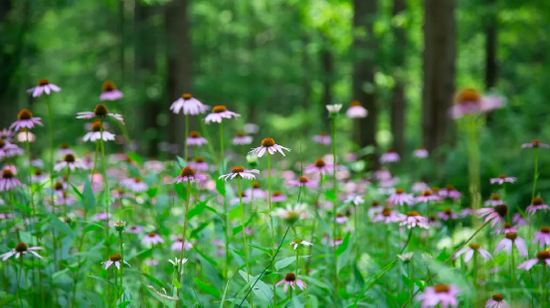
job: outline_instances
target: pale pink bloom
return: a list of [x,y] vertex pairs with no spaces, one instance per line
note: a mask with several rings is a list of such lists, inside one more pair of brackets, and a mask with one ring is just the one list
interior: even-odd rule
[[504,174],[502,174],[498,176],[500,177],[490,179],[490,184],[494,184],[497,183],[500,185],[504,184],[505,183],[514,183],[517,179],[514,177],[510,177]]
[[442,197],[448,197],[454,200],[458,199],[461,197],[461,193],[457,191],[453,185],[447,185],[447,186],[439,191],[438,195]]
[[326,132],[322,132],[318,135],[315,135],[312,139],[315,143],[324,144],[324,145],[328,145],[331,143],[332,139]]
[[379,204],[378,201],[374,200],[371,203],[371,205],[367,211],[367,215],[370,217],[372,217],[380,213],[384,210],[384,207]]
[[304,187],[315,188],[319,185],[318,184],[316,181],[310,180],[306,177],[305,176],[301,176],[298,180],[291,180],[286,183],[291,186]]
[[193,168],[189,167],[184,167],[180,173],[180,175],[174,178],[172,183],[179,183],[184,181],[188,181],[193,182],[196,180],[205,180],[207,176],[196,172]]
[[499,194],[495,193],[493,193],[490,198],[490,199],[484,202],[484,205],[492,206],[503,205],[504,203]]
[[460,216],[463,217],[463,218],[468,216],[469,215],[473,215],[475,213],[473,209],[469,207],[467,208],[465,208],[461,211]]
[[16,138],[17,142],[22,143],[26,143],[27,141],[30,143],[32,143],[36,141],[36,135],[26,129],[24,129],[22,130],[16,134]]
[[271,202],[276,203],[278,203],[283,202],[287,200],[287,196],[278,191],[274,191],[272,194],[271,198]]
[[501,224],[504,220],[506,216],[508,211],[508,207],[505,205],[499,205],[492,208],[482,208],[478,210],[477,209],[477,214],[481,217],[486,216],[485,221],[485,223],[490,222],[492,228],[498,224]]
[[20,155],[24,155],[25,151],[17,146],[17,145],[10,143],[9,141],[0,139],[0,159],[4,158],[8,158]]
[[405,226],[405,225],[410,229],[417,226],[425,229],[429,229],[428,218],[421,216],[420,216],[418,212],[412,211],[414,212],[409,212],[405,215],[403,214],[399,214],[400,221],[400,226]]
[[538,264],[545,265],[550,267],[550,252],[547,250],[543,251],[541,251],[537,253],[537,258],[533,259],[530,259],[520,264],[517,268],[520,269],[530,270],[534,265]]
[[87,120],[96,118],[99,119],[103,119],[106,117],[111,117],[119,121],[123,124],[124,124],[123,117],[122,115],[113,113],[110,113],[107,108],[104,104],[99,104],[95,107],[94,111],[84,112],[78,112],[76,118],[78,119],[82,119]]
[[34,251],[44,249],[43,247],[28,247],[28,245],[22,242],[19,242],[16,246],[15,248],[8,252],[1,255],[0,254],[1,261],[5,261],[14,255],[16,259],[26,254],[30,253],[39,258],[42,259],[42,256],[41,256],[37,253]]
[[406,204],[410,206],[410,205],[414,205],[414,197],[410,194],[405,193],[403,189],[395,189],[395,192],[388,197],[387,202],[394,205],[398,205],[402,206]]
[[59,193],[55,194],[58,196],[55,198],[54,199],[54,204],[57,205],[65,205],[65,204],[69,206],[73,204],[76,200],[73,196],[69,195],[65,192],[61,192],[63,193]]
[[401,221],[401,219],[400,215],[397,211],[388,209],[389,208],[385,208],[371,219],[373,222],[377,222],[381,221],[387,224],[399,222]]
[[505,238],[504,239],[500,241],[495,250],[495,254],[502,250],[504,247],[506,250],[509,256],[512,252],[512,247],[515,245],[520,253],[523,257],[527,257],[528,254],[526,245],[524,240],[521,238],[517,236],[517,233],[512,232],[508,233],[507,233]]
[[420,193],[427,190],[430,190],[430,188],[428,184],[423,182],[414,182],[411,187],[411,191],[414,193]]
[[432,201],[439,201],[439,197],[434,195],[432,191],[428,189],[423,191],[420,196],[416,197],[415,200],[416,203],[426,203]]
[[119,254],[114,254],[109,257],[109,260],[102,262],[101,263],[105,265],[105,269],[107,269],[114,264],[116,267],[116,268],[120,270],[122,264],[126,264],[129,268],[130,266],[130,264],[122,259],[121,255]]
[[227,180],[231,179],[240,178],[249,180],[253,180],[255,179],[255,175],[253,174],[258,174],[261,172],[260,171],[256,169],[246,170],[242,167],[238,166],[240,167],[233,167],[231,173],[230,173],[223,175],[222,175],[217,179],[224,179],[227,183]]
[[505,234],[511,232],[517,233],[518,232],[518,228],[516,226],[512,226],[512,224],[508,222],[505,222],[501,227],[496,229],[492,234],[498,234],[496,235]]
[[199,147],[203,145],[208,143],[207,139],[206,139],[203,137],[201,135],[198,131],[192,131],[187,138],[187,142],[186,140],[188,146],[197,146]]
[[296,174],[291,170],[286,170],[282,172],[281,175],[284,180],[291,180],[295,178]]
[[469,247],[461,249],[455,256],[455,258],[457,258],[464,254],[464,262],[468,262],[471,260],[475,253],[479,254],[483,259],[487,260],[492,259],[492,257],[490,253],[486,250],[482,249],[478,244],[470,244]]
[[526,143],[522,144],[521,148],[540,148],[538,147],[545,148],[549,148],[550,146],[550,145],[541,143],[540,142],[538,139],[533,139],[530,143]]
[[159,264],[158,260],[154,259],[147,259],[143,262],[148,266],[155,266]]
[[374,175],[375,179],[383,181],[384,180],[390,180],[392,177],[392,175],[388,170],[384,169],[380,169],[376,171],[375,170]]
[[156,160],[154,159],[150,159],[144,163],[144,169],[152,173],[161,173],[165,168],[165,164],[161,161]]
[[[193,98],[191,94],[185,93],[178,99],[171,104],[170,109],[176,114],[180,113],[181,110],[183,110],[183,114],[188,115],[195,115],[204,114],[211,107],[203,104],[197,99]],[[217,106],[213,108],[216,109]]]
[[260,188],[260,187],[258,182],[254,182],[252,188],[247,188],[245,191],[246,195],[249,196],[254,199],[267,199],[268,195],[267,192]]
[[422,146],[418,146],[413,152],[413,156],[417,158],[427,158],[429,154],[427,150]]
[[534,234],[534,239],[532,243],[533,244],[537,244],[535,243],[539,242],[540,248],[544,248],[545,245],[550,247],[550,228],[546,226],[542,226],[544,227],[541,227],[540,231],[536,231]]
[[257,124],[251,123],[246,123],[243,129],[246,134],[255,134],[259,132],[259,126]]
[[171,250],[174,251],[180,251],[182,250],[182,246],[185,250],[189,250],[192,249],[193,245],[193,244],[187,241],[184,243],[183,239],[179,238],[171,245]]
[[283,150],[290,151],[290,149],[279,145],[275,143],[274,139],[267,137],[269,138],[264,138],[261,143],[261,146],[253,149],[248,153],[253,154],[259,157],[262,157],[266,152],[272,155],[278,152],[282,155],[285,156]]
[[138,234],[142,232],[143,232],[144,228],[145,227],[139,226],[133,226],[129,228],[126,231],[129,233]]
[[428,222],[429,226],[436,228],[440,228],[442,225],[440,220],[434,215],[430,215],[430,217],[428,217]]
[[425,292],[417,296],[417,300],[422,301],[421,307],[435,307],[439,304],[441,304],[441,307],[446,308],[450,306],[453,307],[457,307],[458,305],[457,295],[459,294],[459,289],[454,285],[439,284],[432,287],[430,286],[425,287],[424,291]]
[[249,204],[251,201],[251,197],[246,194],[246,192],[241,192],[241,197],[239,198],[238,196],[234,198],[233,198],[229,201],[231,205],[240,203],[242,201],[243,204]]
[[104,221],[110,219],[112,216],[112,214],[108,214],[105,212],[99,212],[101,213],[96,213],[94,216],[95,220],[100,221]]
[[549,209],[549,206],[544,203],[543,199],[539,197],[534,197],[530,205],[526,208],[525,212],[530,215],[534,215],[537,211],[541,210],[546,211]]
[[307,284],[300,279],[297,279],[294,273],[290,273],[286,274],[285,279],[282,280],[277,283],[276,286],[279,286],[284,284],[284,292],[286,293],[288,290],[289,285],[294,290],[296,285],[297,286],[302,290],[307,287]]
[[14,189],[17,187],[22,187],[23,185],[15,176],[14,172],[10,169],[9,168],[5,168],[2,172],[2,176],[0,179],[0,192],[9,191]]
[[57,85],[49,83],[50,82],[46,79],[40,79],[37,86],[29,89],[27,91],[28,93],[32,93],[33,98],[34,97],[38,97],[45,93],[49,96],[51,92],[58,92],[62,89],[57,86]]
[[516,213],[512,215],[512,222],[519,227],[522,226],[526,225],[528,224],[528,220],[519,213]]
[[360,102],[356,101],[352,101],[350,106],[347,110],[346,112],[346,116],[351,119],[356,118],[363,118],[367,117],[368,113],[367,109],[366,109],[362,106]]
[[68,154],[72,154],[73,155],[75,154],[73,150],[70,148],[69,144],[65,143],[64,142],[58,150],[57,149],[56,155],[62,157],[63,157]]
[[365,201],[361,196],[357,195],[349,195],[346,199],[345,203],[351,203],[355,205],[356,206],[360,205],[365,203]]
[[[314,163],[305,167],[304,169],[304,173],[309,174],[318,173],[323,174],[332,173],[334,169],[333,170],[333,165],[330,163],[326,163],[323,159],[319,158],[317,159],[316,159]],[[337,166],[337,169],[339,169],[339,166]]]
[[92,124],[91,131],[85,134],[84,138],[83,136],[83,141],[90,141],[95,142],[95,141],[103,139],[103,141],[111,141],[115,139],[115,135],[103,129],[104,127],[101,122],[97,121]]
[[154,232],[150,232],[143,237],[141,243],[145,245],[154,245],[162,243],[164,243],[164,241],[159,235]]
[[353,153],[349,152],[351,153],[346,153],[345,156],[345,160],[348,162],[355,162],[357,159],[357,154],[355,153]]
[[240,117],[240,114],[230,111],[224,106],[216,106],[212,109],[212,113],[208,114],[204,119],[206,124],[208,124],[211,122],[221,123],[223,118],[228,119],[230,119],[236,117]]
[[41,118],[39,117],[33,117],[31,112],[26,109],[24,109],[19,112],[18,116],[18,120],[11,124],[9,128],[9,129],[14,131],[18,131],[22,129],[30,129],[34,128],[34,124],[42,126],[42,123],[40,122]]
[[313,244],[313,243],[303,240],[298,238],[299,239],[294,239],[290,244],[293,248],[295,251],[301,244],[301,246],[305,246],[305,247],[314,245]]
[[[12,214],[8,213],[1,213],[0,216],[0,220],[9,219],[16,217]],[[4,204],[5,203],[0,203],[0,204]]]
[[232,141],[234,145],[247,145],[252,143],[253,141],[253,137],[238,133],[237,134],[235,137],[233,137]]
[[100,98],[101,101],[115,101],[123,98],[123,96],[124,96],[122,92],[116,88],[116,86],[113,82],[109,81],[105,81],[103,84],[103,91],[99,98]]
[[197,171],[206,172],[209,170],[209,165],[205,162],[203,157],[196,157],[195,160],[191,161],[188,162],[188,165]]
[[328,112],[333,115],[336,114],[338,114],[342,107],[342,104],[330,104],[325,106]]
[[335,219],[336,223],[341,224],[343,224],[349,221],[348,217],[340,213],[338,213]]
[[141,180],[142,179],[135,177],[137,178],[128,178],[121,181],[120,182],[120,186],[121,186],[135,193],[137,193],[145,191],[148,189],[148,185]]
[[331,238],[328,242],[328,246],[331,247],[338,246],[342,244],[343,243],[343,239],[340,237],[335,237],[335,238],[333,241]]
[[504,300],[502,295],[500,294],[494,294],[486,303],[486,304],[485,308],[509,308],[509,305]]
[[395,163],[400,161],[400,155],[391,148],[381,155],[380,160],[379,158],[380,163]]
[[475,115],[489,112],[496,109],[502,108],[504,104],[504,100],[502,97],[494,95],[488,96],[482,96],[477,90],[473,89],[465,89],[457,94],[456,101],[457,103],[452,105],[449,109],[449,116],[454,119],[460,118],[465,115]]
[[39,183],[44,181],[48,179],[49,177],[49,176],[39,169],[36,169],[34,173],[30,178],[31,182],[35,183]]
[[441,219],[446,221],[450,219],[458,219],[459,217],[456,213],[452,212],[453,211],[449,208],[441,212],[440,211],[437,215],[437,217]]
[[54,170],[58,172],[66,168],[70,169],[72,173],[73,172],[77,169],[87,170],[87,166],[80,160],[76,158],[73,154],[66,154],[63,160],[56,163],[54,167]]

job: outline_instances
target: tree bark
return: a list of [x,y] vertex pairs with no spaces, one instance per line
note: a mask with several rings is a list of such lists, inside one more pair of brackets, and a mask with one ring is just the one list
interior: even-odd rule
[[[166,81],[166,101],[167,105],[164,107],[167,111],[172,102],[179,98],[184,93],[192,93],[192,57],[190,37],[190,27],[188,13],[188,0],[175,0],[166,4],[164,8],[165,22],[165,28],[167,36],[166,65],[167,72]],[[185,116],[181,114],[176,115],[170,112],[169,123],[167,127],[168,142],[174,144],[178,144],[181,150],[180,153],[183,153],[183,148],[185,125]]]
[[[394,74],[395,86],[393,90],[391,102],[391,130],[393,138],[393,144],[394,150],[402,156],[404,155],[406,149],[405,136],[405,117],[406,111],[404,71],[406,71],[405,66],[405,54],[407,43],[407,39],[405,30],[401,25],[393,27],[394,43],[392,64],[394,67]],[[406,0],[394,0],[393,15],[396,16],[402,13],[406,10],[407,3]]]
[[[353,98],[361,103],[368,110],[369,114],[367,118],[361,119],[354,122],[354,139],[361,148],[368,146],[376,146],[377,113],[376,98],[376,93],[374,83],[374,74],[376,62],[376,53],[377,45],[374,37],[373,26],[377,11],[377,0],[354,0],[354,12],[353,21],[354,33],[353,56]],[[364,157],[369,164],[369,168],[375,168],[377,165],[376,155],[369,155]]]
[[485,29],[486,33],[486,62],[485,81],[486,89],[490,89],[496,87],[498,69],[497,64],[497,29],[496,6],[496,0],[487,0],[488,11],[489,9],[486,19],[486,25]]
[[423,60],[424,82],[422,118],[424,145],[431,153],[445,142],[449,122],[448,111],[455,89],[455,59],[456,55],[455,36],[455,0],[425,0],[424,49]]

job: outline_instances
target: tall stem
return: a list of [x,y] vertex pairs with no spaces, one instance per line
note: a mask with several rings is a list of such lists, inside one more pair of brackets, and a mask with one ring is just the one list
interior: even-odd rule
[[[240,176],[237,176],[237,182],[239,198],[240,205],[241,211],[241,216],[242,232],[244,248],[245,256],[245,260],[247,272],[247,283],[250,283],[250,270],[248,258],[248,248],[245,229],[245,221],[246,221],[245,217],[244,206],[242,200],[241,188],[240,181]],[[251,293],[251,307],[254,307],[253,302],[253,296]]]
[[188,160],[188,146],[187,144],[189,132],[189,117],[186,113],[185,116],[185,135],[184,154],[186,164]]
[[[183,256],[184,248],[186,240],[185,236],[187,227],[187,219],[190,200],[190,193],[191,189],[190,180],[187,180],[187,193],[185,209],[184,222],[182,237],[182,245],[180,253],[180,261],[183,260]],[[182,273],[183,269],[183,263],[181,263],[179,265],[178,281],[180,285],[181,286]],[[179,299],[179,296],[181,287],[177,289],[177,298]],[[175,303],[177,307],[179,303],[179,300]]]
[[512,248],[511,257],[511,282],[510,291],[512,298],[512,305],[514,308],[515,304],[515,294],[514,289],[516,285],[516,281],[515,268],[516,270],[515,261],[515,256],[514,251]]
[[[103,165],[103,174],[105,186],[105,210],[106,214],[105,227],[105,240],[107,252],[107,255],[110,256],[109,228],[109,199],[110,201],[109,194],[109,188],[107,170],[107,162],[105,157],[105,153],[103,135],[104,128],[103,125],[103,121],[100,121],[100,146]],[[107,291],[108,293],[108,297],[107,299],[109,304],[111,301],[111,293],[109,287]],[[109,281],[109,271],[107,271],[106,278]]]
[[[336,197],[337,193],[336,189],[337,187],[336,170],[337,159],[336,150],[336,116],[333,117],[332,134],[333,160],[333,192]],[[337,247],[336,245],[333,246],[334,260],[334,280],[335,284],[334,293],[334,305],[338,308],[337,296],[338,298],[338,270],[337,266],[338,256],[336,255]],[[333,200],[333,241],[336,241],[337,231],[338,233],[337,220],[337,204],[336,200]]]
[[[228,274],[228,270],[230,263],[229,254],[230,228],[229,213],[228,206],[226,200],[226,195],[224,191],[223,198],[224,213],[225,225],[225,250],[226,264],[224,272],[226,279],[229,279]],[[218,168],[220,172],[220,176],[224,174],[224,150],[223,129],[222,122],[220,122],[219,127],[220,152],[220,158],[218,164]],[[225,191],[225,181],[222,181],[221,184]]]
[[122,231],[119,231],[120,250],[121,258],[120,278],[120,293],[121,301],[124,301],[123,297],[122,299],[124,293],[123,284],[123,275],[124,261],[124,257],[123,242]]
[[532,195],[531,200],[535,197],[536,187],[538,176],[538,147],[534,147],[534,169],[533,184]]
[[[275,236],[273,219],[272,212],[271,195],[272,197],[271,182],[271,155],[268,150],[267,152],[267,156],[268,166],[267,164],[268,172],[268,206],[270,219],[271,235],[271,244],[270,251],[274,249],[275,249]],[[277,307],[276,282],[273,278],[274,307]],[[275,266],[273,262],[272,261],[271,268],[272,266],[272,271],[275,272]]]
[[542,280],[541,284],[542,290],[542,308],[546,308],[547,306],[547,267],[545,263],[542,267]]

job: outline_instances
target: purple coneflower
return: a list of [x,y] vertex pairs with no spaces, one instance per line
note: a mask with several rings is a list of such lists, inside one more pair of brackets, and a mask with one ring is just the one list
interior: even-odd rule
[[109,257],[109,260],[102,262],[101,263],[105,265],[105,269],[107,269],[114,264],[116,267],[116,268],[120,270],[122,264],[126,264],[129,268],[130,266],[130,264],[122,259],[122,256],[119,254],[114,254]]
[[63,142],[60,146],[56,153],[59,156],[63,157],[68,154],[73,154],[74,156],[74,151],[71,149],[69,144],[65,142]]
[[429,154],[426,148],[422,146],[418,146],[413,152],[413,156],[417,158],[427,158]]
[[253,137],[245,135],[243,132],[237,132],[235,137],[233,137],[232,141],[234,145],[247,145],[252,143],[253,139]]
[[252,149],[249,153],[253,154],[259,157],[261,157],[267,152],[272,155],[273,154],[277,152],[278,152],[284,156],[285,156],[283,150],[289,151],[291,150],[287,148],[279,145],[275,143],[274,139],[272,138],[267,137],[262,140],[261,145],[262,146]]
[[189,162],[189,166],[198,171],[205,172],[206,172],[209,170],[209,166],[205,161],[203,157],[197,156],[194,160]]
[[105,81],[103,84],[102,89],[103,90],[101,95],[100,96],[100,100],[103,101],[115,101],[123,98],[123,93],[119,90],[118,90],[116,86],[113,82],[109,81]]
[[279,286],[284,284],[284,290],[285,294],[288,290],[289,285],[294,290],[296,285],[297,286],[302,290],[307,287],[307,284],[300,279],[297,279],[297,278],[294,273],[288,273],[285,275],[285,279],[282,280],[277,283],[276,286]]
[[348,108],[346,112],[346,116],[349,118],[363,118],[367,117],[368,113],[367,109],[364,108],[359,101],[355,100],[354,99],[351,103],[350,107]]
[[279,191],[274,191],[272,194],[271,198],[271,202],[276,203],[278,203],[283,202],[287,200],[287,196],[283,194]]
[[17,187],[22,186],[23,186],[21,182],[16,178],[12,170],[8,168],[5,168],[2,172],[2,177],[0,180],[0,190],[1,192],[5,191],[9,191]]
[[23,150],[16,145],[11,143],[10,142],[6,140],[0,139],[0,159],[5,158],[14,157],[12,156],[22,155],[24,154],[24,150]]
[[522,144],[521,148],[540,148],[538,147],[545,148],[549,148],[550,146],[550,145],[541,143],[538,139],[533,139],[530,143],[526,143]]
[[307,207],[308,206],[304,203],[300,203],[293,206],[287,205],[287,207],[285,208],[278,208],[273,211],[273,215],[277,217],[286,221],[291,224],[297,221],[305,211]]
[[31,177],[31,181],[34,183],[39,183],[49,178],[50,177],[46,174],[40,169],[36,169],[32,175]]
[[424,182],[416,182],[411,185],[411,191],[414,193],[420,193],[426,190],[430,190],[430,188],[428,184]]
[[544,211],[548,210],[549,206],[544,203],[543,199],[539,197],[534,197],[530,205],[526,208],[525,212],[530,215],[532,215],[536,213],[536,212],[540,210],[544,210]]
[[326,132],[322,132],[318,135],[316,135],[311,139],[316,143],[327,145],[331,144],[332,139]]
[[313,164],[306,166],[305,170],[303,171],[307,174],[317,173],[325,174],[328,172],[332,172],[333,169],[332,164],[328,164],[321,158],[317,158]]
[[457,307],[458,305],[457,295],[459,294],[459,290],[456,286],[452,285],[443,284],[439,284],[432,287],[429,286],[425,288],[424,292],[417,297],[419,301],[422,301],[422,307],[435,307],[440,303],[442,307],[446,307],[450,306],[453,307]]
[[221,123],[223,118],[230,119],[236,117],[240,117],[240,114],[227,110],[226,106],[220,105],[217,106],[213,107],[212,112],[205,117],[205,123],[209,124],[211,122]]
[[490,199],[484,202],[484,205],[491,206],[503,205],[504,203],[499,194],[497,193],[493,193],[492,195],[491,193]]
[[507,205],[498,205],[492,208],[482,208],[478,210],[477,209],[477,214],[481,217],[486,216],[485,221],[485,223],[489,222],[490,220],[491,224],[491,228],[503,222],[508,212],[508,208]]
[[153,245],[165,242],[164,241],[157,233],[153,232],[149,232],[149,233],[145,235],[142,239],[142,244],[147,245],[151,244],[152,245]]
[[107,131],[105,131],[103,127],[104,127],[102,123],[98,121],[96,121],[92,124],[91,131],[87,133],[86,133],[84,137],[83,136],[83,141],[90,141],[94,142],[98,140],[103,139],[103,141],[111,141],[115,139],[115,135]]
[[432,194],[434,193],[430,190],[424,190],[421,194],[421,195],[415,198],[415,202],[418,203],[426,203],[430,201],[438,201],[439,199],[439,197]]
[[139,234],[139,233],[143,232],[144,228],[145,227],[139,226],[133,226],[127,229],[128,234],[129,233],[135,234]]
[[207,139],[203,138],[199,132],[197,131],[191,131],[187,139],[187,145],[190,146],[201,146],[208,143]]
[[231,173],[220,176],[219,179],[224,179],[227,183],[227,180],[231,179],[240,178],[245,179],[252,180],[256,179],[254,174],[258,174],[261,172],[260,171],[256,169],[246,170],[241,166],[237,166],[239,167],[233,167],[231,171]]
[[504,299],[502,294],[494,294],[486,303],[486,308],[508,308],[509,306]]
[[471,243],[468,248],[464,248],[457,252],[457,253],[454,258],[457,258],[463,254],[464,254],[464,262],[468,262],[471,260],[475,253],[479,254],[483,259],[487,260],[492,259],[491,255],[487,250],[481,249],[479,244],[477,244]]
[[37,86],[29,89],[27,91],[28,93],[32,93],[33,98],[34,97],[38,97],[42,95],[42,93],[46,93],[48,95],[52,92],[58,92],[62,89],[57,86],[57,85],[49,83],[48,79],[40,79]]
[[173,183],[179,183],[183,181],[188,181],[192,182],[198,179],[199,180],[205,180],[207,176],[196,172],[193,168],[192,168],[188,166],[186,167],[185,167],[181,170],[180,175],[173,179]]
[[99,212],[94,215],[95,220],[100,221],[104,221],[110,219],[112,216],[112,214],[108,214],[105,212]]
[[499,183],[497,184],[501,185],[507,182],[508,183],[514,183],[517,179],[514,177],[510,177],[505,174],[500,174],[499,177],[490,179],[490,184]]
[[535,232],[534,235],[535,236],[533,241],[532,244],[537,244],[535,243],[539,242],[540,248],[544,248],[545,245],[550,247],[550,228],[547,226],[542,226],[540,230]]
[[[189,93],[185,93],[178,99],[171,104],[170,109],[176,114],[180,113],[181,110],[183,110],[183,114],[188,115],[195,115],[204,114],[210,107],[210,106],[202,104],[199,100],[195,98]],[[221,122],[221,118],[217,123]],[[209,124],[209,121],[205,122]],[[215,108],[220,106],[216,106]]]
[[64,191],[62,192],[57,194],[57,196],[54,200],[54,205],[67,205],[69,206],[73,204],[76,200],[75,198],[70,195],[68,195],[66,191]]
[[85,164],[83,163],[72,154],[66,154],[63,159],[62,161],[56,163],[54,167],[54,170],[58,172],[66,168],[70,169],[72,173],[73,172],[77,169],[81,169],[86,170],[87,168]]
[[518,228],[516,226],[512,226],[512,224],[508,222],[504,222],[502,226],[492,233],[492,234],[496,234],[500,235],[501,234],[505,234],[511,232],[517,233],[518,232]]
[[371,205],[367,211],[368,216],[371,217],[378,214],[384,210],[384,207],[380,205],[378,201],[376,200],[372,200],[371,203]]
[[528,253],[526,245],[524,240],[516,235],[518,234],[514,232],[510,232],[506,234],[504,239],[500,241],[495,250],[495,254],[502,250],[504,248],[505,248],[509,256],[512,252],[512,247],[515,245],[520,253],[523,257],[527,257]]
[[39,258],[42,259],[42,256],[35,252],[36,250],[40,250],[44,248],[42,247],[28,247],[28,245],[22,242],[19,242],[16,246],[15,248],[8,252],[1,255],[0,254],[0,258],[4,261],[5,261],[14,255],[16,259],[17,258],[26,254],[30,253]]
[[531,259],[527,260],[520,264],[517,268],[520,269],[530,270],[533,266],[537,264],[537,263],[543,265],[550,266],[550,251],[546,250],[537,253],[537,257],[535,259]]
[[403,189],[395,189],[395,192],[389,196],[387,200],[390,204],[403,206],[405,204],[409,205],[409,206],[414,204],[414,197],[410,194],[405,193]]
[[446,221],[450,219],[458,219],[459,217],[457,214],[452,211],[452,209],[448,208],[443,211],[438,213],[437,216],[439,218]]
[[252,184],[252,188],[249,188],[245,190],[247,196],[251,197],[249,198],[260,199],[265,199],[268,197],[267,192],[262,189],[261,190],[261,186],[259,182],[253,182]]
[[387,224],[398,222],[402,221],[400,215],[397,211],[391,210],[388,208],[384,208],[381,212],[374,216],[372,219],[373,222],[377,222],[381,221]]
[[338,236],[333,239],[335,240],[329,239],[328,244],[329,247],[333,247],[336,246],[336,247],[342,244],[343,243],[343,239],[342,238]]
[[42,126],[42,123],[40,122],[41,118],[39,117],[33,117],[31,112],[26,109],[24,109],[19,112],[18,116],[18,120],[11,124],[9,128],[10,130],[17,131],[23,129],[30,129],[34,128],[34,124]]
[[317,187],[318,183],[316,181],[310,180],[306,177],[305,176],[301,176],[297,179],[299,180],[291,180],[287,182],[289,184],[288,185],[300,187],[306,187],[313,188]]
[[500,108],[504,105],[503,99],[498,96],[483,96],[476,90],[471,88],[467,88],[459,92],[456,97],[456,104],[450,107],[449,112],[449,117],[456,119],[461,117],[465,115],[475,115],[480,113],[484,113]]
[[148,189],[148,185],[141,180],[140,178],[136,177],[132,178],[128,178],[121,181],[120,182],[120,186],[121,186],[135,193],[137,193],[145,191]]
[[111,117],[119,121],[123,124],[124,124],[123,117],[122,115],[113,113],[110,113],[106,105],[102,104],[99,104],[95,107],[93,112],[78,112],[76,118],[79,119],[84,119],[86,120],[95,118],[98,119],[103,120],[107,117]]
[[428,218],[421,216],[418,212],[414,211],[411,212],[408,212],[406,215],[400,214],[400,219],[401,221],[400,226],[405,226],[405,225],[410,229],[417,226],[425,229],[429,229]]
[[392,178],[392,176],[391,172],[383,168],[381,168],[374,172],[374,177],[375,179],[383,181],[384,180],[388,180]]
[[456,190],[454,186],[449,184],[443,189],[440,189],[438,195],[444,197],[448,197],[454,200],[458,199],[461,197],[461,193],[460,192]]
[[303,246],[312,246],[313,244],[313,243],[306,241],[300,238],[299,238],[292,240],[290,244],[293,248],[295,251],[300,245]]
[[381,155],[380,160],[379,158],[380,163],[395,163],[400,161],[400,156],[393,148],[389,148],[385,153]]
[[9,219],[14,218],[15,216],[15,215],[8,213],[0,213],[0,220]]
[[251,123],[246,123],[243,128],[243,129],[246,134],[255,134],[259,132],[259,127],[257,124]]
[[348,217],[341,213],[339,213],[337,214],[335,219],[336,223],[341,224],[343,224],[349,221]]
[[519,227],[522,226],[527,225],[528,223],[527,219],[520,214],[522,213],[516,213],[512,215],[512,222]]
[[192,249],[193,245],[193,244],[187,241],[183,242],[185,241],[181,238],[178,238],[171,246],[171,250],[174,251],[181,251],[183,247],[185,250],[189,250]]

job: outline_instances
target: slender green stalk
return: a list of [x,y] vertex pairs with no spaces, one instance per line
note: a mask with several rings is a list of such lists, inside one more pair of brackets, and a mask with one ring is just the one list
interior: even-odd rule
[[[267,152],[266,150],[268,165],[267,164],[268,172],[268,206],[270,219],[271,235],[271,245],[270,250],[274,249],[275,245],[275,239],[274,226],[272,212],[271,198],[272,194],[271,187],[271,155],[268,150]],[[277,307],[276,281],[273,279],[274,306]],[[275,272],[275,266],[273,262],[271,264],[272,267],[272,271]]]
[[547,281],[547,267],[545,263],[542,267],[542,280],[541,284],[542,290],[542,308],[546,308],[547,306]]
[[[228,206],[226,200],[226,196],[224,192],[223,197],[224,214],[225,226],[225,249],[226,265],[224,271],[224,276],[229,279],[228,275],[228,271],[230,263],[229,252],[229,246],[230,236],[229,238],[230,230],[229,211]],[[220,176],[224,174],[224,150],[223,129],[222,122],[220,122],[219,127],[220,152],[220,158],[218,163],[218,167],[220,172]],[[222,185],[225,189],[225,181],[221,181]]]
[[[182,237],[182,245],[180,253],[180,263],[182,259],[183,261],[183,255],[186,238],[185,238],[187,226],[187,219],[189,207],[190,199],[190,195],[191,187],[190,180],[187,180],[187,193],[185,209],[184,222]],[[181,286],[182,273],[183,268],[183,264],[180,264],[179,266],[178,281]],[[179,296],[181,287],[177,289],[177,298],[179,299]],[[177,307],[179,303],[179,301],[176,304]]]
[[124,299],[122,299],[123,293],[124,295],[123,282],[123,278],[124,258],[123,240],[122,231],[123,230],[120,230],[119,233],[120,249],[121,259],[120,278],[120,293],[121,301],[124,301]]
[[[336,168],[337,164],[336,143],[336,116],[333,117],[332,134],[333,160],[333,191],[334,195],[337,195],[337,187]],[[334,303],[338,308],[337,296],[338,298],[338,270],[337,265],[338,261],[338,257],[336,253],[337,249],[336,245],[333,246],[334,262]],[[336,241],[337,234],[338,230],[337,219],[337,203],[335,199],[333,202],[333,241]]]
[[184,154],[186,164],[188,160],[188,146],[187,144],[189,132],[189,117],[186,113],[185,115],[185,131],[184,150]]
[[412,301],[414,290],[414,278],[412,278],[414,274],[413,269],[413,264],[412,259],[411,259],[408,265],[409,269],[409,278],[411,281],[410,287],[410,291],[409,296],[410,294],[409,301],[410,307],[412,307],[413,301]]
[[473,300],[473,306],[474,308],[477,300],[477,282],[478,260],[477,251],[474,251],[473,258],[473,293],[474,291]]
[[512,302],[512,307],[515,307],[516,299],[514,289],[516,285],[516,279],[515,268],[516,270],[515,261],[515,254],[513,249],[512,249],[510,262],[511,278],[510,292],[512,297],[511,304]]
[[[105,149],[103,137],[103,133],[104,129],[103,125],[103,121],[100,121],[100,146],[103,165],[103,174],[105,186],[105,209],[106,213],[105,228],[105,240],[107,252],[107,256],[110,256],[109,228],[108,221],[109,223],[109,207],[110,209],[109,200],[110,200],[109,195],[109,188],[107,170],[107,161],[105,157]],[[107,299],[109,304],[111,301],[111,295],[110,288],[108,288],[108,297]],[[106,279],[109,280],[109,272],[107,270]]]
[[534,171],[533,184],[532,195],[531,200],[534,199],[536,190],[536,186],[538,177],[538,147],[534,147]]
[[201,129],[202,133],[207,141],[207,145],[212,158],[216,158],[215,152],[213,147],[209,133],[207,129],[204,121],[202,115],[199,115],[199,122],[201,126]]
[[[125,140],[125,144],[128,145],[128,148],[131,152],[131,140],[130,138],[125,124],[120,122],[121,121],[116,121],[118,124],[123,134]],[[113,103],[114,112],[117,113],[121,113],[120,109],[118,107],[117,101],[113,101],[112,103]]]
[[[242,200],[241,188],[240,181],[240,176],[237,176],[237,182],[239,198],[240,205],[241,211],[241,216],[242,232],[244,248],[245,256],[245,260],[247,272],[247,283],[251,282],[250,281],[250,271],[248,255],[248,248],[245,229],[245,223],[246,219],[245,218],[244,206]],[[251,295],[251,307],[253,308],[254,307],[253,300],[253,295]]]

